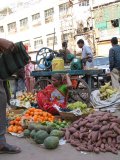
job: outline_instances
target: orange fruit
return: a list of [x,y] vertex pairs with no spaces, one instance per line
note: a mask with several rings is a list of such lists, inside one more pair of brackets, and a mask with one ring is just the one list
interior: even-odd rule
[[7,130],[8,132],[12,132],[13,129],[10,125]]
[[25,117],[29,117],[30,115],[26,113],[25,116]]
[[35,108],[30,108],[29,110],[30,112],[34,112],[35,110]]
[[30,115],[33,116],[34,114],[34,112],[30,112]]
[[19,121],[15,121],[15,125],[19,125]]
[[28,110],[24,113],[29,114],[30,114],[31,111]]
[[17,126],[14,126],[12,132],[17,133],[18,129],[17,131]]
[[21,117],[15,117],[17,118],[14,120],[19,121],[21,120]]
[[39,115],[39,113],[40,112],[36,111],[35,110],[34,115]]
[[23,130],[22,126],[18,126],[17,129],[19,131],[23,131]]
[[9,122],[10,125],[14,125],[15,121],[13,120]]
[[34,116],[33,119],[35,123],[38,119],[37,116]]

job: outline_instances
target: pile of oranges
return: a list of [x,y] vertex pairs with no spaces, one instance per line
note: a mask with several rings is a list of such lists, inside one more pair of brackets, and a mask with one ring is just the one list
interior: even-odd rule
[[9,122],[10,126],[8,128],[8,132],[18,133],[18,134],[22,133],[24,129],[23,128],[21,125],[21,117],[16,117],[16,119]]
[[27,119],[31,119],[32,117],[32,119],[35,123],[49,121],[49,122],[53,122],[54,120],[54,116],[51,114],[40,109],[32,108],[29,109],[25,112],[24,117]]
[[55,117],[51,114],[47,112],[40,110],[42,109],[29,108],[24,114],[23,116],[19,117],[17,117],[13,120],[9,122],[8,132],[18,133],[19,134],[23,132],[24,128],[22,126],[22,120],[25,119],[29,121],[32,121],[36,123],[40,122],[42,123],[47,121],[52,122],[53,122]]

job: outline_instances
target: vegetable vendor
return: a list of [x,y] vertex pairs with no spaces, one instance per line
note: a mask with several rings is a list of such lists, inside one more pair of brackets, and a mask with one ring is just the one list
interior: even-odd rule
[[[53,107],[55,104],[60,107],[63,108],[65,108],[67,103],[67,98],[68,88],[69,90],[72,86],[72,83],[68,74],[67,73],[64,77],[60,74],[54,74],[52,77],[52,81],[53,83],[49,85],[43,90],[39,92],[38,91],[37,98],[38,106],[44,110],[53,114],[58,114],[58,111]],[[66,85],[64,82],[65,78],[66,80]]]

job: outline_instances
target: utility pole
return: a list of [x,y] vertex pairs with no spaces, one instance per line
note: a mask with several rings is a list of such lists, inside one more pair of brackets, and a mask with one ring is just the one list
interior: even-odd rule
[[55,39],[55,29],[54,27],[54,31],[53,42],[53,49],[54,51]]

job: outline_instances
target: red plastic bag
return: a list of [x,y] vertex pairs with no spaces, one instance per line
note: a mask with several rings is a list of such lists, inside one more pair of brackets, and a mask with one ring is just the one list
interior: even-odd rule
[[53,85],[48,85],[45,89],[39,92],[38,91],[37,98],[37,102],[39,107],[44,110],[54,115],[57,114],[59,114],[59,112],[53,107],[55,104],[62,108],[65,108],[66,107],[66,103],[60,103],[55,99],[52,101],[50,100],[51,96],[51,92],[55,89]]

